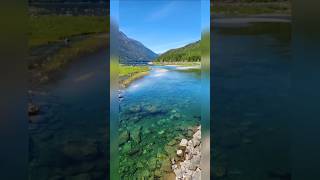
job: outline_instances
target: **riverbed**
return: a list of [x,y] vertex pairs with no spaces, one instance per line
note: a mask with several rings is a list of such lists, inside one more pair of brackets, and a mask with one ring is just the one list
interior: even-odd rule
[[159,177],[166,178],[172,174],[170,159],[176,158],[176,151],[182,138],[190,139],[196,130],[196,127],[200,125],[201,103],[200,99],[201,95],[201,73],[200,69],[183,68],[179,66],[151,66],[150,73],[142,78],[131,83],[130,86],[123,90],[122,95],[123,98],[120,103],[119,153],[120,159],[120,175],[122,178],[133,177],[142,178],[140,177],[150,178]]
[[30,118],[29,129],[29,178],[34,180],[53,179],[104,179],[107,175],[106,166],[107,168],[108,142],[107,112],[109,105],[108,90],[108,75],[107,71],[108,61],[107,63],[108,55],[104,50],[78,59],[74,62],[62,72],[57,73],[54,79],[33,89],[33,102],[40,106],[40,113]]

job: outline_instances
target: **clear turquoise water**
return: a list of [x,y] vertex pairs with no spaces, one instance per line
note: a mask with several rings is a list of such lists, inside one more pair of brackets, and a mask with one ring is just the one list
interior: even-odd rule
[[[201,73],[200,69],[196,70],[179,70],[179,68],[171,66],[152,66],[150,74],[140,79],[135,81],[127,88],[123,92],[124,99],[120,102],[120,127],[119,132],[120,134],[126,130],[130,131],[130,140],[124,144],[119,146],[120,166],[120,176],[124,178],[127,177],[163,177],[167,172],[165,167],[170,162],[169,158],[175,156],[177,144],[182,138],[190,138],[193,132],[192,128],[196,127],[200,122],[201,104],[200,100],[201,94]],[[141,141],[137,142],[135,137],[137,133],[141,135]],[[132,154],[129,151],[133,149],[138,152]]]

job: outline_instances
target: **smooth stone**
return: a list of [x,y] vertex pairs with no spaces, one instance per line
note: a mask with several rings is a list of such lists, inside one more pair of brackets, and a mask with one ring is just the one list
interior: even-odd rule
[[177,155],[181,157],[183,155],[183,151],[181,150],[177,150]]

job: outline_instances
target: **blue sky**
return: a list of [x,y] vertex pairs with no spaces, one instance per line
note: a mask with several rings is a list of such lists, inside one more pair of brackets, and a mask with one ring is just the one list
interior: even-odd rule
[[170,49],[180,47],[192,42],[199,40],[201,37],[201,0],[120,0],[119,7],[119,28],[129,37],[137,40],[143,43],[147,47],[157,53],[162,53]]

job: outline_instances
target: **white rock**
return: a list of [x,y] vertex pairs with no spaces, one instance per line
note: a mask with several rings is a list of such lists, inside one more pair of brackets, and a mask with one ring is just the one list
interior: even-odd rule
[[171,161],[172,164],[175,164],[176,163],[174,158],[172,158]]
[[192,178],[192,180],[201,180],[201,171],[198,167],[197,170],[193,173]]
[[172,170],[174,170],[178,168],[179,167],[175,164],[171,166]]
[[193,144],[192,142],[193,146],[194,147],[201,145],[200,144],[200,139],[196,138],[193,138],[192,140]]
[[201,130],[198,130],[193,136],[193,138],[200,140],[201,140]]
[[190,155],[188,152],[185,156],[186,161],[187,160],[191,160],[193,156],[191,152]]
[[186,139],[182,139],[180,143],[180,146],[185,147],[187,146],[188,142],[188,140]]
[[182,162],[178,162],[176,163],[174,159],[171,159],[172,167],[176,175],[176,180],[201,180],[201,171],[200,167],[201,153],[201,126],[199,126],[194,134],[192,139],[188,141],[187,139],[182,139],[180,143],[180,147],[185,147],[181,149],[183,150],[177,150],[177,155],[184,158]]
[[190,160],[192,164],[194,164],[198,166],[200,166],[201,156],[199,155],[194,155],[196,156],[192,156],[194,157]]
[[182,174],[181,169],[177,168],[173,170],[175,171],[174,172],[177,178],[182,178]]

